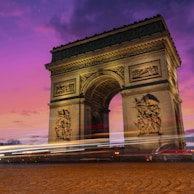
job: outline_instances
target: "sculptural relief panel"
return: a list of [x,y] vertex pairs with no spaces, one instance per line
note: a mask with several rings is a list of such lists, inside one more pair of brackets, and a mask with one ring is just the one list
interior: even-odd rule
[[140,81],[142,80],[154,78],[159,77],[162,75],[161,70],[160,60],[155,60],[157,61],[152,61],[141,64],[130,66],[129,67],[129,78],[130,82]]
[[71,122],[71,118],[69,110],[66,110],[62,109],[61,111],[58,111],[58,116],[56,120],[55,127],[55,131],[57,139],[67,141],[71,140],[72,136]]
[[146,94],[148,95],[145,95],[140,99],[135,98],[135,107],[137,111],[137,120],[135,123],[135,124],[139,131],[139,135],[156,134],[161,135],[160,129],[161,127],[161,121],[160,114],[159,101],[155,96],[151,94]]
[[63,81],[54,83],[53,97],[56,97],[66,95],[72,94],[76,93],[76,79],[71,79],[69,80]]

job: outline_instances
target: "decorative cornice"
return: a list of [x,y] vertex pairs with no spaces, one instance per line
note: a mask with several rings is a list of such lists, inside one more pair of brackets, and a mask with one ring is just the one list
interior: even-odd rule
[[50,103],[52,103],[64,101],[75,99],[79,99],[84,97],[83,96],[81,93],[79,96],[73,96],[65,98],[55,99],[57,100],[51,100]]
[[168,83],[168,80],[161,80],[159,81],[158,81],[146,83],[134,85],[125,87],[122,88],[122,91],[131,89],[135,89],[148,86],[153,86],[161,84],[165,84]]
[[145,93],[152,92],[167,90],[169,90],[169,85],[168,80],[160,80],[162,81],[157,81],[143,84],[139,84],[131,86],[125,87],[123,87],[120,93],[123,97],[131,96],[132,95]]
[[87,41],[82,41],[81,40],[79,44],[72,44],[68,46],[64,46],[60,49],[53,49],[52,54],[52,62],[53,62],[81,54],[110,46],[124,42],[129,41],[151,35],[160,32],[168,31],[167,30],[163,21],[160,16],[157,21],[156,18],[148,20],[144,22],[139,23],[139,25],[135,24],[129,28],[127,27],[123,27],[123,29],[118,31],[119,30],[114,30],[112,33],[107,36],[98,36],[97,35],[95,39],[90,39],[89,37]]
[[101,37],[107,36],[107,34],[111,34],[115,32],[116,31],[121,31],[119,30],[123,31],[124,28],[130,28],[134,26],[139,26],[143,24],[141,23],[150,23],[150,20],[164,20],[162,16],[160,14],[156,14],[158,15],[148,18],[146,18],[142,20],[133,22],[133,23],[126,25],[124,25],[120,27],[111,29],[112,30],[105,31],[99,34],[94,34],[94,35],[90,37],[85,37],[84,39],[73,41],[75,42],[70,42],[64,45],[61,45],[57,47],[53,47],[53,50],[50,52],[54,52],[62,50],[65,48],[70,47],[72,47],[72,45],[77,45],[82,43],[79,42],[87,42],[89,38],[90,39],[95,39],[100,36]]
[[164,45],[163,41],[153,41],[155,42],[150,42],[145,44],[137,45],[139,46],[130,47],[114,51],[103,54],[93,57],[88,58],[83,60],[77,60],[72,62],[59,64],[53,63],[48,64],[47,63],[46,68],[50,70],[52,76],[70,72],[86,68],[95,66],[109,62],[122,59],[149,52],[158,50],[166,48],[165,47],[165,43]]

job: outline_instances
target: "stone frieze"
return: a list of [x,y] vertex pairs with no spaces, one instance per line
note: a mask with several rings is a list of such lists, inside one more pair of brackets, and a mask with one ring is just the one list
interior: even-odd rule
[[76,79],[72,79],[70,80],[63,81],[55,83],[54,84],[54,89],[53,96],[56,97],[64,95],[72,94],[76,92]]
[[153,78],[161,76],[161,70],[160,61],[158,60],[154,61],[152,61],[142,64],[135,65],[131,66],[129,66],[129,74],[130,80],[131,82],[138,81],[142,80],[147,79]]
[[60,64],[60,68],[57,68],[58,65],[54,63],[48,64],[46,65],[48,69],[51,69],[51,74],[52,76],[66,73],[79,70],[82,69],[95,66],[109,62],[126,58],[145,53],[161,49],[165,47],[164,43],[160,41],[158,41],[158,42],[154,44],[152,43],[147,44],[139,46],[139,47],[123,49],[118,51],[112,52],[108,54],[101,55],[97,57],[85,60],[79,61],[73,63],[65,64],[65,66],[61,66]]

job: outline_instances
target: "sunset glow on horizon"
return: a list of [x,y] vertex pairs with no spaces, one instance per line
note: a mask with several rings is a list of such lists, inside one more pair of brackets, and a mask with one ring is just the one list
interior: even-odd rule
[[[12,0],[0,1],[0,36],[1,50],[0,55],[1,73],[0,80],[1,84],[0,109],[0,142],[6,142],[10,139],[18,139],[24,144],[32,144],[47,143],[49,116],[50,88],[51,83],[50,78],[50,72],[45,68],[45,64],[51,62],[51,52],[52,48],[62,45],[113,29],[155,16],[159,13],[163,16],[168,27],[178,52],[182,61],[182,65],[178,70],[178,80],[180,96],[182,100],[182,113],[184,126],[184,130],[194,129],[194,41],[193,37],[194,31],[194,1],[190,0],[186,1],[172,0],[157,1],[151,0],[146,1],[120,0],[107,1],[99,0],[68,0],[64,1],[60,0],[53,1],[45,0],[36,1],[24,0],[16,1]],[[122,139],[123,124],[122,119],[122,101],[120,95],[116,95],[110,103],[110,107],[111,131],[120,134]]]

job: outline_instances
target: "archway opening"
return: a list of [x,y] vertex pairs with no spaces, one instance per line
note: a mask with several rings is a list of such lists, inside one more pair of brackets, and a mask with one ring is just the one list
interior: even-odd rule
[[123,120],[123,116],[122,101],[122,97],[118,92],[112,99],[109,106],[110,111],[109,116],[109,124],[110,140],[110,144],[112,145],[116,145],[123,146],[124,144],[124,135]]
[[121,88],[119,82],[113,77],[109,75],[101,75],[92,81],[88,87],[86,92],[85,93],[85,103],[87,110],[87,112],[90,112],[90,119],[91,117],[89,133],[86,134],[90,134],[90,138],[106,138],[110,137],[109,115],[110,113],[109,106],[111,101],[116,94],[118,94]]

